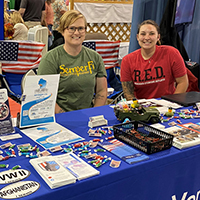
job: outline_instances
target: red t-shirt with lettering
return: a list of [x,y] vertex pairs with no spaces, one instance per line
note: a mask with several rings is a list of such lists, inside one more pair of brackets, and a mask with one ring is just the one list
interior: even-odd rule
[[127,55],[122,59],[121,68],[121,82],[133,81],[134,87],[134,93],[137,99],[141,99],[146,98],[146,99],[153,98],[158,98],[164,95],[173,94],[175,90],[174,82],[175,84],[175,78],[184,76],[187,72],[183,59],[181,55],[177,49],[171,46],[163,45],[159,46],[156,46],[156,50],[153,56],[149,60],[144,60],[141,54],[141,48]]

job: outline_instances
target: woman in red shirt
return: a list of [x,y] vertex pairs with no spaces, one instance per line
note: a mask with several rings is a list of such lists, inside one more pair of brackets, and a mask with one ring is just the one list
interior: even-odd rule
[[160,30],[158,25],[152,20],[146,20],[140,24],[138,28],[137,39],[139,44],[141,48],[127,55],[122,59],[121,68],[121,80],[125,97],[127,100],[131,100],[135,98],[139,99],[143,99],[158,98],[165,95],[177,93],[182,93],[186,92],[188,85],[187,69],[186,68],[182,57],[178,50],[171,46],[163,45],[158,45],[158,42],[160,42]]

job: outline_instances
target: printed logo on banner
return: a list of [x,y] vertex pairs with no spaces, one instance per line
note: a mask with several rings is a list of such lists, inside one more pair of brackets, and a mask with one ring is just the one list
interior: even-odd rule
[[35,192],[40,188],[40,184],[38,182],[32,181],[22,181],[20,182],[14,183],[7,186],[6,186],[0,190],[0,198],[7,199],[14,199],[24,197],[29,195]]
[[[188,192],[184,192],[180,200],[193,200],[199,200],[200,193],[200,189],[195,196],[193,193],[193,195],[187,196]],[[173,195],[172,198],[172,200],[179,200],[179,199],[176,198],[176,195]]]
[[23,169],[18,169],[14,170],[7,170],[0,173],[0,184],[4,184],[13,183],[19,181],[20,181],[26,178],[30,175],[30,171]]

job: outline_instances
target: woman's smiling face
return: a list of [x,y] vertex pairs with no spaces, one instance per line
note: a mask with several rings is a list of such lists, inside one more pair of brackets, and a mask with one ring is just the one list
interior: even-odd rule
[[[65,40],[65,44],[71,46],[80,46],[78,45],[82,46],[83,40],[84,42],[86,32],[85,27],[85,22],[83,18],[80,18],[76,20],[73,24],[69,25],[69,27],[64,30],[63,35]],[[75,30],[73,33],[73,28],[75,28]],[[82,31],[79,31],[80,30]]]
[[141,26],[138,34],[137,35],[137,39],[139,44],[142,49],[147,50],[154,49],[156,44],[159,40],[160,38],[160,34],[158,34],[158,32],[155,26],[154,26],[150,24],[145,24]]

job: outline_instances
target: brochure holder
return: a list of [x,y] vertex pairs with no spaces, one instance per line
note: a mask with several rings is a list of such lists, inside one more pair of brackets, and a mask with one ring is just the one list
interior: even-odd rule
[[102,115],[98,115],[100,116],[94,116],[89,118],[90,121],[88,122],[88,126],[92,128],[95,127],[105,125],[107,125],[107,120],[103,118],[105,117]]

